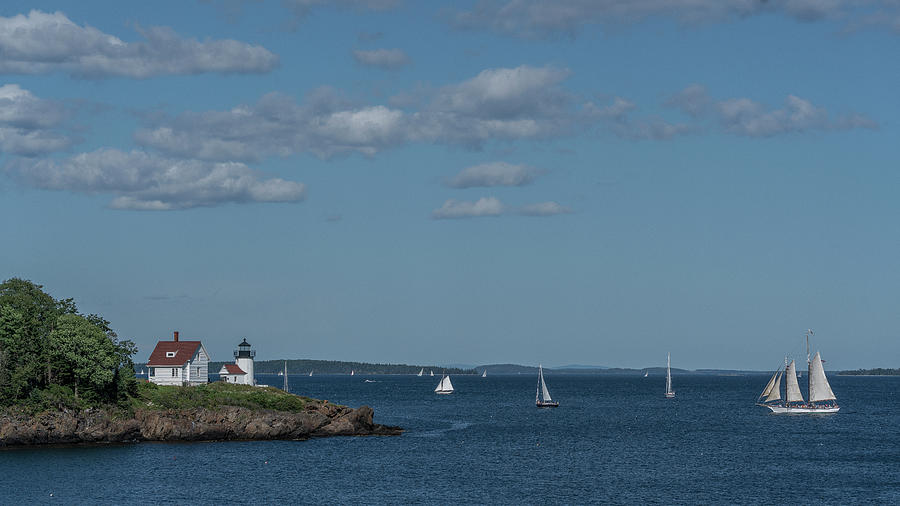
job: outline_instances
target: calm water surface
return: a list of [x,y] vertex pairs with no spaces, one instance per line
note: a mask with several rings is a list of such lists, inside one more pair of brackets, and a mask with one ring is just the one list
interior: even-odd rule
[[[438,378],[409,376],[367,377],[376,383],[365,383],[366,376],[291,376],[291,391],[353,406],[372,405],[377,422],[405,427],[402,437],[334,438],[297,442],[234,442],[179,444],[148,443],[117,446],[0,450],[0,501],[4,504],[35,503],[352,503],[595,503],[900,503],[900,409],[897,404],[900,378],[830,377],[843,410],[835,415],[805,416],[773,415],[753,403],[769,377],[674,376],[677,399],[663,399],[664,377],[560,376],[546,375],[551,393],[563,406],[549,411],[534,408],[534,376],[452,377],[457,393],[444,397],[432,393]],[[281,386],[281,377],[263,375],[260,382]]]

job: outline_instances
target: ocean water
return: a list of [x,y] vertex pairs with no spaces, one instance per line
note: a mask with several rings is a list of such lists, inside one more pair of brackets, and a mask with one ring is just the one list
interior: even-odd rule
[[[534,408],[535,377],[527,376],[452,377],[457,392],[445,397],[432,393],[439,378],[406,376],[290,376],[291,391],[352,406],[371,405],[378,423],[404,426],[406,432],[400,437],[327,438],[306,441],[167,443],[0,450],[0,500],[3,504],[148,503],[379,503],[430,504],[627,503],[631,504],[900,503],[900,378],[831,376],[830,381],[842,407],[838,414],[811,416],[774,415],[753,403],[769,377],[677,375],[673,378],[677,399],[663,399],[664,377],[553,375],[546,375],[551,394],[562,404],[558,409]],[[280,376],[260,376],[260,382],[281,386]]]

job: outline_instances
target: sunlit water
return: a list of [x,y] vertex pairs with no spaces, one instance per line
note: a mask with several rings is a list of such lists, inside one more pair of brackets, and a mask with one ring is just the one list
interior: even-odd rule
[[[535,377],[528,376],[452,377],[457,392],[446,397],[432,393],[439,378],[406,376],[290,376],[291,391],[352,406],[372,405],[378,423],[403,426],[407,431],[401,437],[334,438],[298,441],[189,443],[0,450],[0,501],[4,504],[37,503],[350,503],[592,503],[805,503],[900,502],[900,412],[897,395],[900,378],[830,377],[842,408],[839,414],[811,416],[773,415],[753,403],[768,377],[674,376],[677,399],[663,399],[664,377],[560,376],[546,374],[552,396],[562,404],[558,409],[534,408]],[[280,386],[283,378],[263,375],[260,382]]]

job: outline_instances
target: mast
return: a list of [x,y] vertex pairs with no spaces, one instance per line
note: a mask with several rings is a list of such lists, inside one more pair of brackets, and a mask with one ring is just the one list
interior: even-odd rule
[[539,364],[539,376],[537,385],[536,390],[536,403],[538,403],[540,399],[541,386],[542,378],[542,365]]

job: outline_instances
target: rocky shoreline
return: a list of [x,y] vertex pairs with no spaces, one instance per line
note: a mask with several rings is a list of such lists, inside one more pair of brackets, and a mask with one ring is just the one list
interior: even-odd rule
[[404,429],[373,423],[373,409],[367,406],[355,409],[326,403],[311,405],[303,412],[288,412],[225,406],[214,409],[200,408],[177,410],[139,409],[130,418],[101,409],[44,413],[33,416],[13,411],[0,414],[0,447],[63,444],[118,443],[151,441],[294,440],[303,440],[316,437],[349,436],[400,435]]

